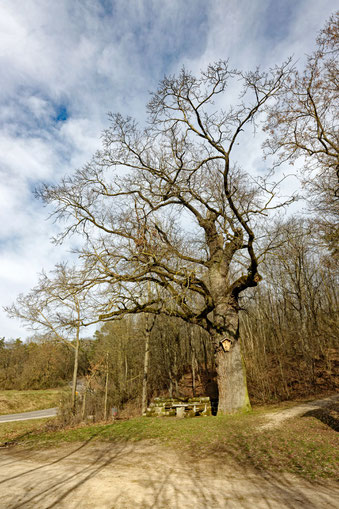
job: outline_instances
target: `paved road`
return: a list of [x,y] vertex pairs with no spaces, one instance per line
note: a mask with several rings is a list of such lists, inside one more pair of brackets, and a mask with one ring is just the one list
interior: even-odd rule
[[41,410],[22,413],[2,415],[0,415],[0,423],[5,422],[10,422],[26,420],[45,418],[51,417],[55,417],[57,414],[57,408],[48,408],[50,409],[45,409]]

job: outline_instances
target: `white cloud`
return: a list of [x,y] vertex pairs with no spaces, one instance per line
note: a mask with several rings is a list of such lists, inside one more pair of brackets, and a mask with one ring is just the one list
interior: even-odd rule
[[[212,60],[230,57],[231,65],[247,69],[259,64],[266,66],[282,61],[291,53],[300,58],[313,47],[315,36],[336,5],[332,0],[281,1],[279,10],[275,11],[278,3],[272,0],[184,0],[130,0],[126,2],[110,0],[2,0],[0,7],[0,203],[1,210],[0,237],[0,304],[4,305],[12,301],[19,292],[28,290],[36,280],[35,274],[43,267],[50,268],[67,254],[68,247],[56,248],[48,242],[56,227],[45,219],[48,212],[33,197],[32,190],[39,182],[58,179],[76,167],[82,166],[99,146],[99,134],[107,124],[107,111],[120,111],[144,120],[148,92],[154,88],[164,73],[173,73],[184,64],[195,72]],[[261,157],[258,138],[254,148],[248,141],[241,163],[255,168]],[[0,335],[27,336],[19,326],[0,314]]]

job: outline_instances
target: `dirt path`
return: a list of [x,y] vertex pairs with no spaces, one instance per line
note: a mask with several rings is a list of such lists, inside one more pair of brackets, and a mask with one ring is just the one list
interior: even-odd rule
[[260,429],[266,429],[274,427],[283,424],[285,420],[303,415],[310,412],[326,408],[336,403],[339,403],[339,394],[337,394],[326,398],[322,399],[300,404],[288,409],[281,410],[277,410],[276,412],[267,414],[266,419],[267,417],[268,422],[262,425]]
[[66,445],[58,449],[29,452],[17,449],[0,451],[0,509],[29,508],[40,509],[56,508],[103,509],[161,508],[172,509],[217,509],[221,508],[240,509],[314,509],[333,509],[339,506],[339,494],[334,483],[319,484],[315,485],[286,475],[262,475],[230,464],[226,465],[212,459],[194,462],[168,449],[149,443],[114,445],[106,443],[88,443],[79,445]]

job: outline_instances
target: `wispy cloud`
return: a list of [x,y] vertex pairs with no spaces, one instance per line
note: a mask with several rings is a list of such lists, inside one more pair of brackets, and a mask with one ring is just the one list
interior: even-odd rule
[[[231,65],[247,69],[260,64],[265,67],[279,63],[292,54],[301,59],[312,49],[316,33],[336,7],[334,0],[271,1],[267,0],[162,0],[57,0],[3,0],[0,5],[0,184],[1,213],[0,232],[0,306],[10,303],[20,291],[27,291],[35,282],[35,275],[42,267],[49,268],[68,254],[70,244],[60,248],[51,245],[49,239],[57,227],[46,220],[47,212],[34,198],[32,191],[41,181],[55,181],[73,169],[84,164],[98,147],[100,133],[107,124],[107,111],[118,111],[129,114],[143,121],[149,92],[165,74],[176,72],[183,64],[196,71],[212,60],[230,57]],[[12,336],[27,335],[19,326],[0,314],[0,335]],[[249,149],[251,164],[254,168],[260,159],[260,153]]]

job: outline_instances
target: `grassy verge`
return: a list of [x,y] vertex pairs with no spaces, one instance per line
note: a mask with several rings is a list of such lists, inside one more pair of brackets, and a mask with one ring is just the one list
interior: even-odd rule
[[29,440],[31,436],[38,436],[39,432],[44,433],[49,425],[52,421],[45,418],[43,419],[39,419],[23,421],[12,422],[6,423],[0,423],[0,447],[3,447],[7,445],[13,445],[17,443],[24,443]]
[[59,402],[62,390],[63,389],[47,389],[43,390],[25,390],[21,391],[15,390],[4,390],[0,391],[0,415],[38,410],[57,406]]
[[[286,471],[310,479],[333,478],[338,475],[339,445],[339,435],[327,424],[318,417],[310,416],[288,420],[279,428],[262,430],[260,426],[264,421],[264,409],[260,408],[249,414],[238,416],[208,417],[180,420],[173,418],[137,418],[126,421],[116,421],[110,424],[101,424],[54,431],[48,429],[49,424],[44,428],[41,422],[13,423],[11,429],[11,440],[27,447],[41,447],[56,446],[62,443],[97,440],[114,442],[129,441],[151,440],[164,446],[169,446],[199,459],[208,457],[223,462],[232,462],[256,469],[270,471]],[[0,439],[4,440],[3,424],[0,428]],[[13,431],[13,424],[18,424],[17,430]]]

